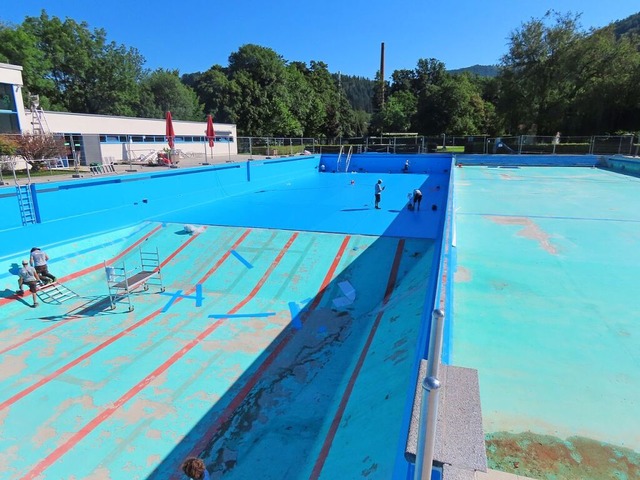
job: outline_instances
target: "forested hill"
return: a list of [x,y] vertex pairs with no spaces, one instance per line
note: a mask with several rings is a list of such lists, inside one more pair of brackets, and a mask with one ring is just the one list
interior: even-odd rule
[[613,23],[615,33],[618,38],[624,35],[640,35],[640,12],[639,12],[624,19]]
[[467,72],[480,76],[485,77],[496,77],[498,74],[498,67],[495,65],[474,65],[472,66],[458,69],[448,70],[448,73],[453,75],[462,73]]
[[352,107],[356,110],[361,110],[371,114],[373,110],[372,101],[375,81],[363,77],[346,75],[332,74],[335,81],[341,85],[341,90],[345,95]]

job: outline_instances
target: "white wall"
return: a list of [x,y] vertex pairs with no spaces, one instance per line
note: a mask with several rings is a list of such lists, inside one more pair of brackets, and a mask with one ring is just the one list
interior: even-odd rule
[[[165,119],[151,119],[56,112],[45,111],[44,116],[48,130],[53,133],[73,134],[122,135],[141,137],[149,136],[164,137],[166,126]],[[163,139],[161,142],[135,142],[101,143],[102,158],[105,162],[114,161],[118,162],[127,160],[130,151],[134,160],[154,150],[158,153],[169,146]],[[236,125],[230,124],[214,123],[215,136],[221,140],[214,143],[213,156],[237,155],[237,132]],[[173,126],[176,137],[187,136],[205,136],[206,122],[197,122],[173,120]],[[208,157],[213,153],[206,142],[181,142],[178,138],[175,143],[175,149],[188,153],[193,153],[205,155],[205,144]],[[88,163],[99,162],[101,159],[87,159]],[[31,112],[26,115],[30,118]]]
[[[147,136],[164,137],[165,131],[165,119],[152,119],[44,111],[44,129],[52,133],[82,135],[87,134],[132,136],[141,137]],[[22,67],[8,64],[0,63],[0,83],[13,85],[20,127],[23,133],[32,132],[32,114],[30,110],[26,112],[22,98]],[[161,151],[169,146],[163,139],[159,142],[117,142],[101,143],[100,147],[103,159],[107,158],[116,161],[128,160],[128,152],[131,152],[134,159],[153,150]],[[235,124],[214,123],[214,128],[218,141],[214,143],[213,155],[217,157],[237,154],[237,130]],[[206,121],[198,122],[173,120],[173,124],[176,137],[186,136],[188,137],[205,136]],[[205,145],[207,157],[212,154],[207,142],[182,142],[178,139],[175,144],[175,148],[184,152],[205,155]],[[100,162],[100,158],[85,159],[89,163]]]

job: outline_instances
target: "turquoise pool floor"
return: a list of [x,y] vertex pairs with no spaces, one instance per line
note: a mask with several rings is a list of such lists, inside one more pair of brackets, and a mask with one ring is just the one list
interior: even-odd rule
[[[640,474],[640,428],[640,311],[636,305],[640,274],[640,178],[589,168],[512,168],[463,167],[455,170],[456,245],[457,261],[454,292],[453,364],[479,369],[484,424],[490,459],[499,462],[495,467],[543,478],[627,478]],[[592,474],[573,477],[569,472],[553,473],[556,464],[583,465],[596,461]],[[540,438],[557,440],[553,456],[542,448],[529,450],[530,457],[525,458],[526,444],[535,446]],[[579,453],[574,444],[581,442],[590,446]],[[600,445],[598,452],[590,442]],[[622,466],[628,459],[631,466]]]
[[[434,241],[425,234],[396,236],[402,224],[397,221],[405,202],[404,195],[386,204],[398,211],[366,212],[381,231],[391,223],[392,236],[323,233],[246,225],[208,226],[196,235],[185,234],[183,225],[203,218],[195,213],[179,223],[145,223],[80,240],[45,247],[51,258],[50,268],[78,297],[60,304],[44,299],[36,310],[13,296],[17,256],[0,276],[5,288],[0,304],[0,468],[4,479],[51,478],[157,479],[180,478],[179,465],[189,455],[202,455],[213,478],[391,478],[405,443],[402,435],[405,407],[413,387],[412,370],[434,256]],[[164,293],[153,287],[132,294],[133,312],[121,300],[112,311],[105,300],[108,292],[103,262],[140,269],[139,250],[160,252]],[[434,231],[428,224],[431,212],[425,212],[425,230]]]

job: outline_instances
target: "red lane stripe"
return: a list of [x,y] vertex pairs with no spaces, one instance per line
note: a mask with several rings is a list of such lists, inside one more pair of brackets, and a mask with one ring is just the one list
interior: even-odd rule
[[45,458],[23,477],[23,480],[34,479],[59,459],[98,426],[112,415],[118,409],[126,403],[158,377],[202,340],[216,329],[222,324],[222,320],[218,320],[207,328],[203,332],[177,352],[141,381],[93,419]]
[[[12,405],[16,402],[75,366],[134,330],[147,323],[162,312],[162,308],[153,312],[137,322],[88,351],[79,357],[61,367],[50,374],[44,377],[34,384],[24,389],[11,397],[0,404],[0,411]],[[206,273],[198,283],[203,283],[230,254],[228,250],[216,264],[216,265]],[[244,239],[249,234],[250,230],[247,230],[235,243],[230,250],[235,249]],[[185,295],[189,295],[195,291],[195,286],[187,290]],[[184,297],[178,297],[174,303],[181,301]]]
[[[112,263],[125,255],[138,245],[149,238],[149,237],[162,228],[162,225],[157,226],[147,234],[106,263]],[[102,263],[94,265],[60,278],[59,281],[61,282],[70,280],[94,271],[104,266]],[[0,307],[12,301],[15,301],[20,297],[16,296],[0,299]]]
[[232,314],[236,312],[250,301],[260,289],[266,281],[268,277],[275,268],[279,263],[299,234],[298,232],[295,232],[290,238],[269,268],[254,288],[245,299],[233,308],[228,314]]
[[[24,476],[22,480],[29,480],[34,479],[65,454],[103,422],[147,386],[222,324],[223,320],[218,320],[174,354],[150,374],[123,395],[119,399],[84,426],[76,433],[46,457]],[[297,236],[297,231],[291,237],[269,268],[263,275],[259,282],[243,301],[236,305],[229,313],[230,314],[238,310],[248,302],[247,298],[252,298],[264,283],[281,260]]]
[[[263,374],[271,365],[293,337],[293,330],[290,329],[283,337],[280,343],[275,347],[250,378],[243,386],[223,411],[217,417],[215,422],[208,428],[204,434],[200,435],[200,439],[191,450],[188,456],[195,456],[202,451],[213,435],[241,404],[249,393],[261,378]],[[351,236],[346,236],[343,241],[322,283],[315,301],[311,304],[310,309],[316,308],[326,291],[326,288],[333,278],[335,272],[340,262]],[[177,474],[173,474],[171,479],[182,478]]]
[[[348,234],[344,239],[333,261],[327,274],[324,279],[319,292],[324,292],[324,291],[330,283],[333,277],[333,275],[338,265],[351,238]],[[310,306],[310,310],[314,310],[319,304],[323,296],[318,294]]]
[[[4,348],[5,349],[0,350],[0,355],[17,348],[32,340],[37,338],[66,323],[72,320],[79,318],[78,316],[73,316],[73,317],[61,320],[52,325],[29,336],[14,344]],[[193,235],[159,265],[163,267],[189,244],[195,239],[196,235]],[[138,244],[148,238],[161,227],[159,226],[151,232],[145,237],[136,242],[136,243],[108,262],[108,263],[112,263],[123,256]],[[65,281],[68,277],[64,277]]]
[[[381,310],[377,315],[359,358],[350,378],[326,437],[320,452],[310,476],[310,480],[314,480],[318,479],[326,460],[341,421],[348,402],[359,374],[366,358],[371,344],[383,315],[385,310]],[[383,308],[388,302],[396,282],[402,253],[404,248],[405,240],[401,239],[398,244],[392,268],[388,280],[385,296],[383,300]]]

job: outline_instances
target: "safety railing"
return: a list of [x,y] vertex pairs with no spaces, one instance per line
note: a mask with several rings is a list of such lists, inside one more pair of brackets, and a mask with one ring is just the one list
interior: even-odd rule
[[414,480],[430,480],[432,474],[435,444],[440,382],[439,378],[440,362],[442,351],[444,327],[444,315],[441,310],[437,309],[432,312],[430,340],[428,354],[427,373],[422,385],[422,397],[420,415],[420,427],[418,433],[418,440],[414,476]]
[[341,146],[353,148],[354,153],[370,153],[417,154],[443,152],[478,154],[517,154],[618,155],[640,156],[640,138],[631,134],[620,135],[567,136],[559,134],[550,136],[530,135],[505,136],[499,137],[484,135],[457,136],[442,134],[431,136],[418,136],[414,135],[400,136],[313,138],[238,137],[238,154],[261,155],[297,155],[306,151],[313,154],[338,153]]

